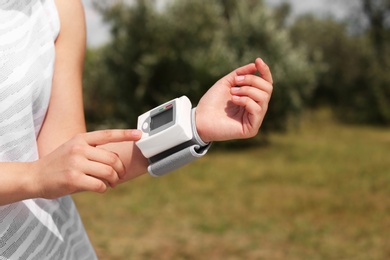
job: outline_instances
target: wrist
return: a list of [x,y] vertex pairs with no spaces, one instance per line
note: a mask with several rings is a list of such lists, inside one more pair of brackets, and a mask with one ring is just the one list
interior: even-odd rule
[[0,179],[0,205],[5,205],[19,201],[38,197],[36,186],[34,179],[34,174],[32,174],[33,163],[28,163],[11,162],[7,163],[2,163],[1,169],[9,174],[3,174]]
[[200,119],[197,107],[193,108],[193,116],[192,114],[193,120],[193,125],[195,126],[195,130],[197,131],[193,131],[196,133],[203,143],[207,144],[211,142],[212,142],[204,133],[204,128],[202,123]]
[[196,113],[196,107],[192,109],[191,114],[192,112],[191,117],[193,130],[194,138],[197,142],[199,145],[204,146],[208,145],[211,141],[211,140],[209,141],[203,133],[202,134],[201,127],[199,127],[199,120],[197,120]]
[[41,162],[42,161],[38,160],[33,162],[28,163],[29,170],[26,172],[28,172],[28,176],[26,182],[25,182],[27,186],[25,187],[26,191],[30,194],[30,198],[44,198],[44,194],[41,187],[42,182],[40,179],[41,173],[42,175],[41,166]]

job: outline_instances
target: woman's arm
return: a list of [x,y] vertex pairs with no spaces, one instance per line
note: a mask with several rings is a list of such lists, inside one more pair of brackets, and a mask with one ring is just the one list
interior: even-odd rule
[[[64,1],[56,0],[57,8],[59,12],[61,24],[61,30],[56,43],[56,59],[51,100],[46,118],[38,139],[40,157],[43,157],[71,138],[75,135],[86,131],[83,106],[82,87],[82,76],[86,43],[86,38],[85,19],[83,7],[80,0],[70,0]],[[147,162],[133,142],[123,142],[111,143],[103,147],[117,154],[126,168],[126,179],[130,179],[140,175],[146,172]]]
[[126,167],[115,153],[96,147],[103,144],[114,142],[123,143],[140,139],[140,132],[136,130],[104,130],[94,132],[78,134],[44,157],[36,161],[23,163],[17,162],[6,162],[0,163],[0,205],[4,205],[23,200],[33,198],[41,198],[54,199],[66,195],[81,191],[104,192],[109,186],[113,187],[118,184],[120,178],[126,175]]
[[[0,163],[0,206],[21,200],[40,197],[53,199],[80,191],[104,192],[109,186],[113,187],[125,176],[136,176],[146,171],[146,160],[134,146],[134,142],[140,138],[140,132],[131,130],[108,130],[85,133],[85,127],[82,97],[82,75],[85,46],[85,25],[83,8],[80,0],[69,0],[65,1],[56,1],[61,23],[61,31],[56,42],[56,58],[51,98],[47,114],[37,140],[40,159],[34,162],[24,163]],[[108,146],[112,152],[99,147],[108,143],[114,143]]]
[[[197,106],[196,111],[196,127],[201,139],[205,142],[250,138],[256,135],[262,123],[266,113],[273,89],[273,81],[271,72],[267,64],[262,59],[257,58],[254,63],[250,63],[235,70],[219,80],[204,94]],[[125,175],[122,180],[130,179],[137,175]],[[140,156],[137,149],[133,149],[134,154]],[[255,75],[256,71],[261,75]]]
[[50,103],[45,120],[37,140],[40,157],[47,155],[63,143],[67,141],[75,135],[86,131],[83,108],[82,87],[82,78],[84,59],[86,44],[86,35],[84,11],[80,0],[70,0],[64,1],[56,0],[57,9],[59,14],[61,30],[55,43],[55,53],[56,57],[55,61]]
[[[52,96],[47,116],[37,141],[39,149],[39,153],[41,157],[52,151],[62,143],[69,139],[76,133],[85,131],[85,126],[83,119],[80,88],[79,84],[82,71],[82,61],[84,54],[83,42],[85,42],[85,36],[83,36],[83,23],[80,24],[83,18],[82,10],[79,1],[56,1],[61,19],[61,32],[56,43],[56,56],[55,71],[62,73],[54,73]],[[1,163],[0,168],[0,205],[2,205],[25,199],[38,197],[40,194],[39,187],[35,181],[37,175],[35,163],[10,163]],[[74,21],[75,25],[71,25],[72,19],[64,19],[71,12],[75,12]],[[73,34],[73,40],[66,43],[69,34]],[[71,45],[71,51],[66,51],[65,45]],[[62,115],[58,114],[59,110],[68,111]],[[71,69],[66,69],[65,63],[69,63]],[[60,94],[60,88],[66,89]],[[70,27],[72,27],[77,30],[72,32]],[[64,99],[57,97],[64,94]],[[57,124],[57,129],[53,126]]]

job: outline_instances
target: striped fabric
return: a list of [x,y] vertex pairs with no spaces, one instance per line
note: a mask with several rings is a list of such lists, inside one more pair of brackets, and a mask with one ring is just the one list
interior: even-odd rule
[[[24,162],[38,160],[36,138],[39,132],[49,103],[55,54],[54,43],[60,28],[59,17],[53,0],[0,0],[0,162]],[[23,201],[0,207],[0,259],[97,259],[71,197],[67,196],[56,200],[35,199]]]

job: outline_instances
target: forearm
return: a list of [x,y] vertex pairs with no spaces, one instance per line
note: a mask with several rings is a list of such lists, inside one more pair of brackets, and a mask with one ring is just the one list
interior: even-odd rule
[[23,200],[38,197],[36,186],[34,180],[34,163],[24,163],[9,162],[5,163],[0,163],[0,205],[4,205]]
[[117,143],[109,143],[98,147],[100,147],[113,152],[117,154],[121,160],[126,169],[126,175],[122,178],[121,183],[135,178],[147,172],[148,161],[142,154],[138,148],[135,144],[135,142],[119,142]]

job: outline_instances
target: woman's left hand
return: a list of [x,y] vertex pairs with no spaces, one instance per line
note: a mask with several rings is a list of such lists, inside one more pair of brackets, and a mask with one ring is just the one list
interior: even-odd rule
[[[262,59],[257,58],[255,63],[248,64],[233,71],[229,74],[222,78],[211,87],[201,99],[196,110],[196,124],[198,132],[203,141],[207,142],[249,138],[255,136],[258,132],[267,111],[273,88],[273,79],[268,65],[264,63]],[[260,76],[253,75],[257,70],[260,74]]]

